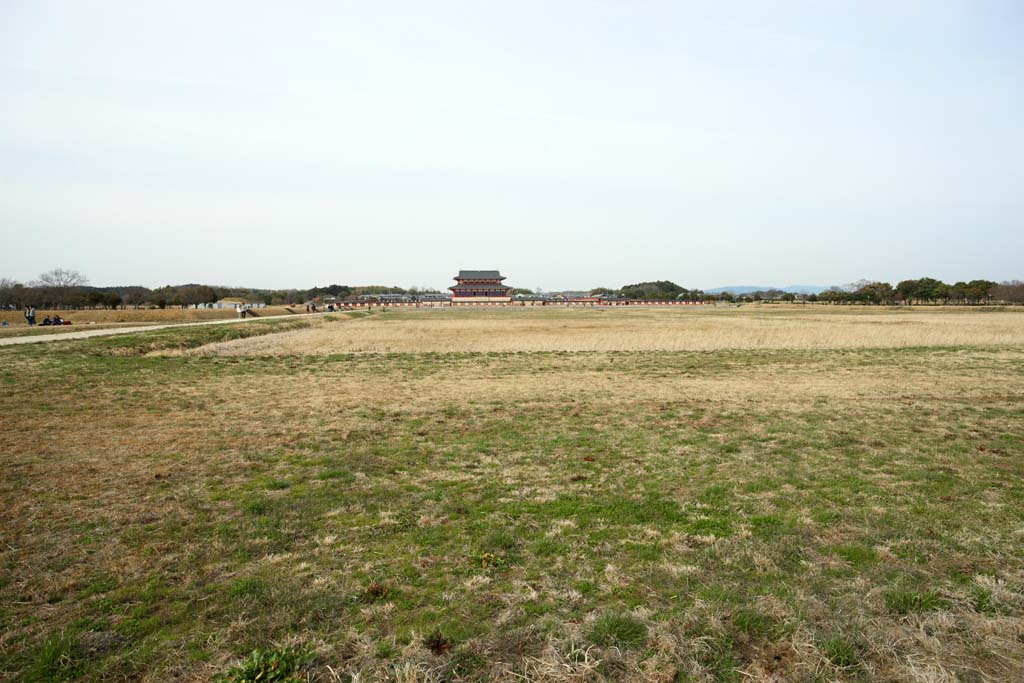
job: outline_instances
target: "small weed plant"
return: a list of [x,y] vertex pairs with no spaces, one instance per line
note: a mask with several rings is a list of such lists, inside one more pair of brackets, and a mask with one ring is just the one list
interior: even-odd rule
[[374,602],[384,598],[388,595],[389,591],[388,587],[384,584],[378,581],[372,581],[366,589],[365,594],[365,598],[367,602]]
[[437,628],[424,639],[424,645],[434,654],[439,656],[447,653],[453,647],[453,642]]
[[314,656],[311,652],[290,648],[278,648],[276,649],[256,649],[243,662],[214,678],[214,683],[301,683],[300,670],[311,662]]

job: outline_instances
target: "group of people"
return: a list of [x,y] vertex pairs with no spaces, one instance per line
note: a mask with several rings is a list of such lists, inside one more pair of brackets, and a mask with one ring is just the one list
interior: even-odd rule
[[[42,326],[65,325],[70,325],[71,322],[62,318],[59,314],[55,314],[52,318],[50,316],[46,316],[40,324]],[[32,306],[26,306],[24,310],[24,315],[29,326],[34,326],[37,324],[36,319],[36,309]]]

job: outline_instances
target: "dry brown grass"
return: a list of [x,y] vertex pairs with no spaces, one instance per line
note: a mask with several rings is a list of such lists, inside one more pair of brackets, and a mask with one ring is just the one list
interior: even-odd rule
[[736,349],[833,349],[1016,344],[1024,338],[1024,310],[938,309],[890,310],[816,307],[808,310],[789,307],[709,309],[566,309],[426,310],[393,312],[342,327],[307,330],[210,346],[192,353],[213,355],[375,353],[569,351],[664,351]]
[[[71,311],[37,310],[37,323],[42,321],[44,317],[59,314],[63,319],[71,320],[74,326],[88,323],[105,324],[123,323],[128,324],[151,323],[190,322],[238,318],[238,313],[233,309],[175,309],[75,310]],[[5,321],[18,328],[26,328],[23,311],[0,311],[0,322]],[[259,317],[289,314],[289,309],[284,306],[271,306],[254,311]],[[297,313],[302,309],[292,309]]]
[[199,394],[225,397],[225,406],[252,406],[257,399],[262,410],[272,406],[288,414],[333,415],[333,426],[346,428],[363,422],[353,411],[365,405],[398,405],[412,411],[428,411],[457,397],[471,405],[485,404],[500,396],[500,400],[522,406],[579,402],[617,408],[635,402],[694,401],[725,405],[771,405],[774,410],[802,409],[817,397],[850,402],[897,401],[903,396],[949,396],[986,398],[1016,395],[1022,389],[1019,376],[993,374],[986,365],[978,365],[979,359],[998,365],[1020,361],[1020,350],[996,349],[945,359],[941,365],[897,359],[854,368],[844,365],[842,360],[815,359],[812,372],[804,359],[780,357],[767,364],[747,366],[743,372],[720,372],[694,367],[691,372],[662,371],[656,366],[632,375],[610,368],[635,366],[637,360],[614,353],[547,359],[532,373],[528,362],[523,362],[513,376],[495,377],[495,368],[507,368],[507,361],[460,366],[457,372],[404,377],[397,383],[391,375],[381,377],[371,368],[342,377],[310,375],[249,377],[244,381],[215,379],[194,388]]

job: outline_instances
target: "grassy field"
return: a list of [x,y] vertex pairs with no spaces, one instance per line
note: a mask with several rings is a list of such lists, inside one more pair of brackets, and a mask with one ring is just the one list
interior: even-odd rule
[[[190,322],[238,318],[238,313],[233,309],[136,309],[122,309],[57,311],[49,310],[37,310],[37,324],[48,316],[52,317],[56,313],[74,324],[69,329],[79,329],[75,326],[88,324],[97,325],[161,323]],[[23,311],[0,311],[0,322],[7,322],[13,327],[0,329],[0,331],[19,330],[23,332],[28,330]],[[261,309],[254,309],[255,316],[261,317],[304,312],[302,307],[291,309],[284,306],[271,306]],[[32,331],[50,328],[41,328],[37,325]]]
[[[16,337],[63,334],[88,330],[99,330],[223,320],[236,320],[239,314],[233,309],[186,310],[178,309],[151,310],[145,309],[126,309],[122,310],[88,310],[59,312],[63,317],[71,321],[73,325],[51,326],[38,325],[30,327],[26,324],[22,312],[0,311],[0,322],[8,322],[8,327],[0,327],[0,340]],[[250,312],[254,319],[276,316],[299,315],[304,310],[282,306],[272,306]],[[52,316],[55,311],[38,311],[37,321],[41,322],[45,316]]]
[[1024,309],[935,307],[882,309],[870,307],[786,306],[785,305],[731,307],[572,309],[559,308],[399,310],[371,325],[354,326],[339,335],[336,330],[315,330],[263,338],[242,344],[201,349],[197,352],[230,355],[370,353],[596,351],[676,351],[775,348],[829,349],[1011,344],[1024,341]]
[[[0,339],[6,339],[16,337],[43,336],[88,330],[98,330],[113,329],[134,326],[125,324],[109,323],[107,324],[96,324],[64,326],[45,326],[37,325],[32,327],[22,324],[18,324],[7,327],[0,327]],[[155,325],[159,323],[140,323],[140,325]]]
[[301,653],[298,681],[1011,681],[1024,679],[1024,317],[1019,312],[734,309],[714,311],[414,311],[157,331],[137,335],[0,349],[0,632],[0,678],[15,680],[211,680],[256,650]]

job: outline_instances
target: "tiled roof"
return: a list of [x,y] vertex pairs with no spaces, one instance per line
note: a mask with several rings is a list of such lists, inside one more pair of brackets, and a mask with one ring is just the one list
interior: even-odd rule
[[504,279],[498,270],[460,270],[458,275],[453,279]]

